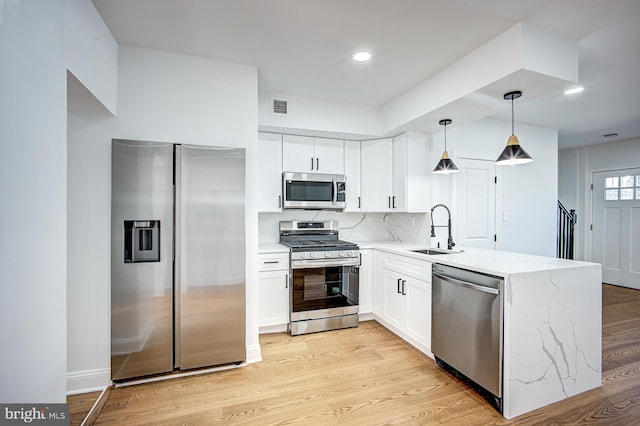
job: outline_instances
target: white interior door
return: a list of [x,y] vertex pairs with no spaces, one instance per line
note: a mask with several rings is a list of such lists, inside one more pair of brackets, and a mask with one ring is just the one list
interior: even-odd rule
[[592,240],[591,261],[602,263],[603,282],[633,288],[640,289],[640,168],[592,173],[592,189]]
[[494,161],[485,160],[460,158],[456,161],[460,172],[456,174],[456,211],[458,238],[457,246],[476,247],[490,249],[496,249],[495,233],[496,215],[496,186],[495,179],[496,173]]

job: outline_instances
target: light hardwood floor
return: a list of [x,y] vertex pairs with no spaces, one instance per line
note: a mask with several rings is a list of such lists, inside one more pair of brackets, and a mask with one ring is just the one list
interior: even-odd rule
[[[402,424],[502,425],[513,424],[525,425],[576,424],[640,425],[640,291],[603,285],[603,386],[599,388],[524,415],[510,421],[506,420],[470,389],[438,368],[434,362],[374,321],[364,322],[357,328],[292,337],[283,333],[259,336],[264,362],[233,370],[113,389],[95,423],[110,425],[169,425],[210,423],[263,425],[268,424],[355,425]],[[69,397],[71,412],[78,416],[80,396]],[[72,423],[79,422],[72,414]]]

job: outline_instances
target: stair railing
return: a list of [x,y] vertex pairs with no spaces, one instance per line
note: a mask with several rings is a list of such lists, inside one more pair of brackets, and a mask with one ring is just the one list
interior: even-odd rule
[[560,258],[569,259],[574,259],[574,229],[577,222],[577,216],[574,209],[569,210],[564,207],[562,203],[558,200],[558,219],[556,257]]

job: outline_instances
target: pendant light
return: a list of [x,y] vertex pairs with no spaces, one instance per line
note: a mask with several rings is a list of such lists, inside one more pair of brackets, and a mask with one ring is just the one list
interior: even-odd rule
[[452,123],[452,119],[444,119],[439,121],[439,124],[444,126],[444,151],[440,160],[437,164],[432,173],[445,174],[460,172],[454,163],[449,157],[447,150],[446,143],[446,126]]
[[501,154],[495,162],[496,165],[513,165],[524,164],[534,161],[525,150],[520,146],[518,138],[514,133],[514,107],[513,103],[514,99],[520,98],[522,95],[522,91],[514,91],[504,94],[504,100],[511,100],[511,109],[512,115],[511,119],[512,129],[512,133],[508,140],[507,144]]

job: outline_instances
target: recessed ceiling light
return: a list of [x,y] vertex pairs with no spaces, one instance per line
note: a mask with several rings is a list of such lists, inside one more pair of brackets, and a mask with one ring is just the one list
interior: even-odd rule
[[360,52],[356,52],[353,56],[353,59],[358,62],[364,62],[368,61],[371,57],[371,53],[370,53],[366,51],[358,51]]
[[577,86],[570,89],[568,89],[564,91],[564,95],[570,95],[579,93],[585,90],[583,86]]

